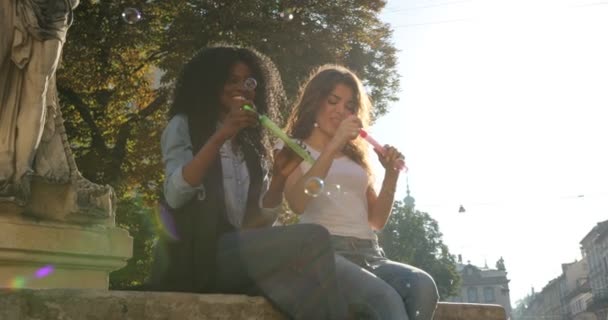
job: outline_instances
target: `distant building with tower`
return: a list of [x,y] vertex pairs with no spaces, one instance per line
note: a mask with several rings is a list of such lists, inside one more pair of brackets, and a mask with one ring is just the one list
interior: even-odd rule
[[415,206],[415,201],[414,197],[412,197],[410,193],[409,182],[409,178],[408,180],[406,176],[407,194],[406,198],[405,196],[404,202],[405,206],[413,210]]

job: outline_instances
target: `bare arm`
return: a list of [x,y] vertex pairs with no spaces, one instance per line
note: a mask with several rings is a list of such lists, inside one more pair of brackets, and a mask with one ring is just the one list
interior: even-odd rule
[[319,156],[311,168],[304,174],[299,170],[294,170],[294,173],[287,178],[285,189],[285,196],[290,207],[295,213],[300,214],[304,211],[311,197],[305,193],[306,183],[313,177],[317,177],[321,179],[325,179],[334,159],[341,151],[349,140],[355,139],[358,135],[361,127],[361,121],[355,116],[351,115],[342,121],[336,132],[330,141],[321,152]]
[[371,227],[375,230],[381,230],[386,224],[390,216],[392,209],[397,180],[398,180],[398,173],[395,175],[391,175],[385,174],[382,186],[379,194],[377,196],[374,189],[369,185],[367,192],[368,206],[368,219]]
[[199,150],[192,160],[183,166],[182,173],[184,180],[192,186],[198,186],[202,181],[224,142],[232,137],[245,127],[253,126],[257,124],[257,117],[255,113],[244,110],[241,108],[243,104],[251,104],[251,101],[244,100],[238,101],[231,108],[224,119],[224,123],[220,129],[214,133],[204,146]]
[[337,151],[334,147],[329,146],[323,150],[309,171],[303,174],[301,170],[295,170],[287,179],[285,186],[285,197],[292,211],[293,211],[297,214],[302,214],[311,198],[305,191],[307,181],[314,176],[324,180],[333,162],[334,157]]
[[300,157],[288,147],[284,146],[281,150],[275,150],[274,155],[274,159],[272,177],[267,191],[263,198],[262,204],[264,208],[268,208],[275,207],[281,204],[288,177],[295,171],[299,171],[297,169],[303,159]]
[[201,184],[208,171],[208,170],[214,161],[221,147],[227,139],[226,137],[219,132],[215,132],[205,144],[196,154],[191,161],[185,164],[182,168],[182,175],[185,181],[190,185],[194,187]]
[[368,220],[371,227],[375,230],[380,230],[386,225],[391,213],[394,201],[394,196],[399,175],[399,170],[395,168],[398,160],[403,157],[394,147],[387,147],[385,156],[378,154],[380,161],[385,168],[385,173],[381,189],[377,196],[373,188],[369,186],[367,191],[368,209]]

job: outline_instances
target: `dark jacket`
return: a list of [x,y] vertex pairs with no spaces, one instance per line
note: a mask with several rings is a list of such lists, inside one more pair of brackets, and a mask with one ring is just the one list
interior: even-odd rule
[[[219,239],[223,234],[237,230],[228,221],[225,206],[221,161],[218,154],[215,162],[209,170],[203,182],[205,186],[206,196],[203,200],[199,200],[196,196],[181,208],[170,208],[165,202],[161,203],[167,210],[174,223],[176,237],[160,236],[156,247],[149,286],[151,290],[208,293],[217,292],[215,282],[217,269],[216,260],[216,252]],[[258,203],[261,192],[263,173],[260,158],[250,146],[242,146],[250,177],[250,183],[247,204],[247,208],[243,221],[243,227],[257,227],[262,219]]]

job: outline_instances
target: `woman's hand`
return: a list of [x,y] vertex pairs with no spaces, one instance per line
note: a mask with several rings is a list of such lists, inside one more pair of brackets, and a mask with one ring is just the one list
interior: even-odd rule
[[341,122],[332,139],[330,145],[337,151],[341,151],[344,147],[347,142],[356,138],[359,136],[360,129],[362,128],[362,123],[360,119],[354,115],[350,115]]
[[398,161],[404,159],[404,157],[395,147],[388,145],[384,145],[385,150],[384,155],[379,152],[375,149],[374,150],[377,154],[380,162],[385,169],[387,173],[395,174],[399,172],[398,165]]
[[272,178],[268,190],[265,194],[262,203],[265,208],[273,208],[278,206],[282,201],[286,183],[288,178],[297,167],[301,163],[303,159],[294,152],[289,147],[285,146],[279,151],[275,151]]
[[273,177],[279,177],[285,179],[296,169],[303,160],[300,156],[295,153],[292,149],[285,145],[280,151],[275,152],[274,158],[273,171]]
[[247,105],[253,106],[253,102],[245,99],[241,99],[231,107],[229,111],[224,118],[222,126],[219,130],[222,135],[226,140],[231,138],[235,135],[241,130],[247,127],[253,127],[258,125],[259,121],[258,116],[256,113],[249,111],[243,109],[242,106]]

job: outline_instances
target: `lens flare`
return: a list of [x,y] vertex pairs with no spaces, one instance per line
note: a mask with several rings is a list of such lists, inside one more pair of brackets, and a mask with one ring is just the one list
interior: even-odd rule
[[159,213],[157,216],[157,223],[162,232],[173,240],[179,240],[179,238],[173,217],[169,209],[165,205],[161,205],[160,208]]
[[53,273],[54,269],[55,268],[51,265],[47,265],[41,268],[36,271],[35,276],[37,278],[42,278],[46,277],[52,273]]
[[9,286],[12,289],[19,289],[24,288],[26,282],[26,278],[22,276],[16,276],[11,282]]

